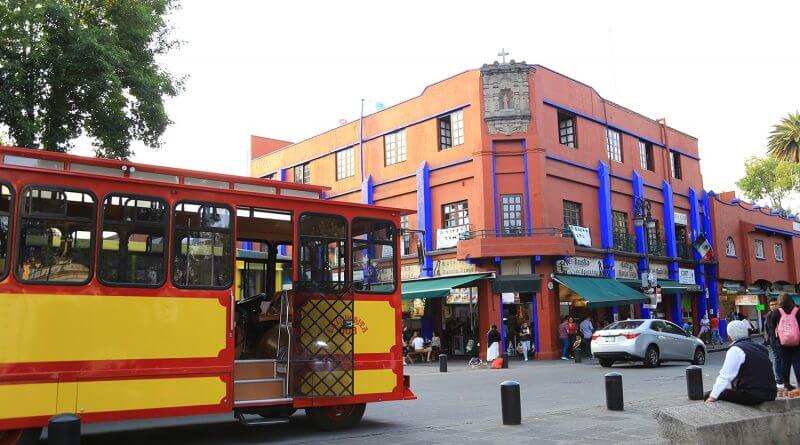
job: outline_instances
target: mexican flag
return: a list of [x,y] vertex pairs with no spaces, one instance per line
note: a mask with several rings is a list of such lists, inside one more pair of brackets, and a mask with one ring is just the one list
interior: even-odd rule
[[704,234],[700,234],[693,243],[693,248],[697,251],[704,261],[710,261],[712,257],[712,247]]

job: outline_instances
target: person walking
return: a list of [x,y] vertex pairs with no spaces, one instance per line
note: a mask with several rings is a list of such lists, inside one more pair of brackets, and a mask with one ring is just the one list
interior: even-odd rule
[[522,351],[524,357],[524,361],[528,361],[528,353],[530,349],[531,335],[531,330],[527,323],[523,322],[520,328],[519,334]]
[[588,316],[582,320],[579,326],[580,331],[582,338],[582,353],[584,357],[591,357],[591,342],[594,329],[591,319]]
[[800,308],[796,305],[791,297],[786,293],[781,293],[778,299],[778,308],[777,312],[770,312],[769,317],[769,322],[772,326],[776,326],[776,339],[782,360],[781,377],[785,390],[792,390],[795,388],[791,384],[791,369],[794,369],[796,381],[800,381]]
[[[578,331],[578,326],[573,317],[569,316],[567,321],[568,343],[569,341],[568,354],[572,350],[572,347],[575,343],[577,337]],[[568,355],[568,358],[572,358],[572,356]]]
[[568,360],[569,348],[570,345],[568,331],[568,323],[567,321],[568,317],[563,317],[560,325],[559,323],[558,330],[559,338],[562,344],[562,353],[561,360]]
[[707,314],[704,314],[702,319],[700,321],[700,330],[698,336],[699,337],[705,342],[704,334],[708,332],[709,330],[710,322]]
[[777,392],[774,376],[771,372],[768,351],[764,346],[752,342],[749,336],[749,325],[743,321],[732,321],[728,327],[727,332],[733,343],[727,353],[722,367],[712,389],[706,397],[706,402],[712,403],[721,400],[744,405],[754,405],[767,401],[775,400]]
[[712,345],[720,345],[723,343],[719,332],[719,319],[716,314],[713,314],[710,320],[709,324],[711,332],[711,339]]
[[487,334],[487,362],[491,362],[495,359],[500,356],[500,349],[501,335],[497,328],[497,326],[493,324]]
[[783,389],[784,385],[783,380],[783,361],[780,352],[780,346],[776,338],[777,323],[775,318],[769,316],[773,313],[779,314],[778,309],[778,301],[776,297],[770,297],[769,302],[769,311],[766,316],[765,325],[765,345],[769,348],[775,376],[778,389]]

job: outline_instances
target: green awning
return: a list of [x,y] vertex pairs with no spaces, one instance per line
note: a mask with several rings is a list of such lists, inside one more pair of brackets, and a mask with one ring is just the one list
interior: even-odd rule
[[[698,285],[694,284],[695,285],[682,284],[673,280],[659,279],[657,281],[657,285],[661,287],[661,291],[662,295],[670,295],[694,292],[701,292],[702,288]],[[620,279],[619,281],[634,289],[641,289],[641,281],[629,279]]]
[[616,306],[648,302],[648,298],[641,293],[637,291],[617,280],[606,278],[587,277],[564,275],[556,275],[555,277],[558,282],[572,290],[587,302],[587,306],[591,308]]
[[513,292],[518,293],[522,293],[539,292],[541,279],[538,274],[524,274],[522,275],[505,275],[497,276],[492,282],[492,288],[495,293]]
[[402,282],[402,300],[410,300],[424,298],[439,298],[448,296],[453,288],[465,287],[474,281],[490,276],[490,273],[475,273],[471,274],[411,280]]
[[[790,297],[794,300],[795,304],[796,304],[800,305],[800,294],[792,293],[788,293]],[[781,292],[770,292],[767,297],[775,297],[775,298],[779,297],[780,293]]]

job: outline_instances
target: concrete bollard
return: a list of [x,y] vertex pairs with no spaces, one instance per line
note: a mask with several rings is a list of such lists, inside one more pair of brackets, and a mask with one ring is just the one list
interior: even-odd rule
[[505,369],[509,368],[509,357],[507,353],[503,353],[502,356],[502,368]]
[[688,398],[691,400],[702,400],[704,395],[703,386],[702,368],[693,365],[686,368],[686,378]]
[[611,410],[620,411],[624,410],[622,375],[616,372],[612,372],[605,375],[605,381],[606,401],[607,409]]
[[440,354],[438,358],[439,360],[439,368],[440,372],[447,372],[447,355],[443,354]]
[[520,384],[515,381],[505,381],[500,384],[501,396],[501,406],[503,425],[517,425],[521,424],[521,412],[520,389]]
[[48,445],[80,445],[81,428],[80,418],[73,414],[60,414],[50,418],[47,430],[48,440]]

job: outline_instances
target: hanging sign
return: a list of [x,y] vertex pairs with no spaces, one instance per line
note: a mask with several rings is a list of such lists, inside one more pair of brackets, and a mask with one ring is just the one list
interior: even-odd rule
[[650,272],[655,273],[656,279],[669,279],[669,273],[668,266],[665,264],[654,263],[650,263]]
[[433,276],[443,276],[468,273],[472,273],[477,271],[475,264],[471,264],[461,260],[455,259],[445,259],[441,260],[437,260],[433,262]]
[[603,264],[602,259],[583,257],[567,257],[566,259],[557,261],[556,264],[557,273],[571,275],[594,276],[603,276]]
[[456,247],[459,240],[460,235],[469,231],[469,225],[464,225],[460,226],[440,229],[437,230],[437,241],[436,245],[437,249],[442,249]]
[[577,245],[588,247],[591,247],[591,237],[589,228],[580,226],[568,225],[569,228]]
[[695,284],[695,270],[687,268],[679,268],[679,283],[684,284]]
[[631,279],[635,280],[639,278],[637,272],[637,265],[632,262],[621,261],[617,260],[615,263],[615,277],[619,279]]
[[677,212],[674,212],[674,223],[678,225],[688,226],[688,219],[686,214]]

